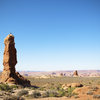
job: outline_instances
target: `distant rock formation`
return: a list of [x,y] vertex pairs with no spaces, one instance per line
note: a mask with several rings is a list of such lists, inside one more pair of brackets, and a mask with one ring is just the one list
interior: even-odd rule
[[73,74],[73,76],[78,76],[78,71],[76,70]]
[[21,75],[17,72],[16,71],[15,66],[17,62],[16,48],[15,47],[14,36],[11,34],[9,34],[5,39],[4,41],[5,47],[3,61],[4,68],[1,76],[1,81],[2,83],[15,84],[26,86],[30,86],[30,81],[26,79]]
[[60,76],[64,76],[64,74],[62,73],[60,73]]
[[66,76],[66,73],[60,73],[61,78],[62,77]]

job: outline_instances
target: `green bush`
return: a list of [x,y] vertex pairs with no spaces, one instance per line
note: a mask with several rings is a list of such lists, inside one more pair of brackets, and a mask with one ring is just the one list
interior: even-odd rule
[[97,91],[99,88],[95,86],[90,89],[93,91]]
[[73,94],[73,90],[76,88],[72,87],[69,87],[66,94],[67,97],[71,97],[78,94],[74,93]]
[[39,90],[44,91],[46,89],[44,87],[40,87]]
[[34,98],[38,98],[41,97],[41,93],[38,91],[33,91],[33,92],[30,96]]
[[58,92],[58,96],[61,97],[65,96],[66,95],[66,91],[63,89],[59,89]]
[[77,95],[79,94],[73,93],[73,90],[76,88],[68,88],[68,89],[67,93],[64,89],[59,88],[58,90],[49,90],[43,93],[42,96],[43,97],[61,97],[65,96],[70,97],[76,95]]
[[10,86],[6,84],[0,84],[0,90],[4,91],[8,91],[11,90]]
[[15,85],[13,85],[9,86],[8,84],[0,84],[0,90],[3,91],[9,91],[9,92],[14,88],[19,88]]
[[98,99],[100,99],[100,95],[93,95],[93,98]]
[[16,85],[11,85],[10,87],[11,89],[15,89],[19,87]]
[[29,94],[28,93],[28,91],[26,90],[22,90],[18,92],[17,95],[17,96],[21,97],[21,96]]
[[54,90],[49,90],[44,93],[44,97],[58,97],[58,92]]
[[26,100],[24,98],[15,96],[7,96],[2,99],[4,100]]

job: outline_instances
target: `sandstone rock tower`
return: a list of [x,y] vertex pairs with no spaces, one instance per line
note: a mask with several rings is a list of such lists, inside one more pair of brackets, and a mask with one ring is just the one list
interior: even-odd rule
[[73,76],[78,76],[78,74],[77,69],[73,74]]
[[4,41],[5,47],[3,61],[4,68],[1,76],[1,81],[2,83],[15,84],[26,86],[30,86],[30,81],[29,81],[22,76],[17,72],[16,71],[15,66],[17,62],[16,48],[15,47],[14,36],[11,34],[9,34],[5,39]]

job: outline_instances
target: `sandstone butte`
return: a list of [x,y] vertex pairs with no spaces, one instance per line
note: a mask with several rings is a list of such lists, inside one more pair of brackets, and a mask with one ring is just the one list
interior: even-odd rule
[[21,75],[17,72],[16,71],[15,66],[17,63],[17,52],[15,47],[14,36],[11,34],[10,34],[5,38],[4,42],[5,46],[3,58],[3,64],[4,68],[1,76],[1,81],[0,79],[1,83],[14,84],[26,86],[30,86],[31,85],[29,80],[26,79]]
[[73,76],[78,76],[78,74],[77,69],[73,74]]

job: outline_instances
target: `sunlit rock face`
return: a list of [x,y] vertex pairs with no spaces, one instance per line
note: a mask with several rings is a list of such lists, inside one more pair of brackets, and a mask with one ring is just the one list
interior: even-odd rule
[[78,71],[76,70],[73,74],[73,76],[78,76]]
[[17,54],[15,46],[14,37],[12,34],[10,34],[5,38],[4,42],[5,46],[4,52],[3,61],[4,68],[2,73],[1,80],[2,83],[17,84],[21,85],[28,86],[30,85],[30,81],[29,81],[22,76],[17,72],[16,71],[15,66],[17,63]]

